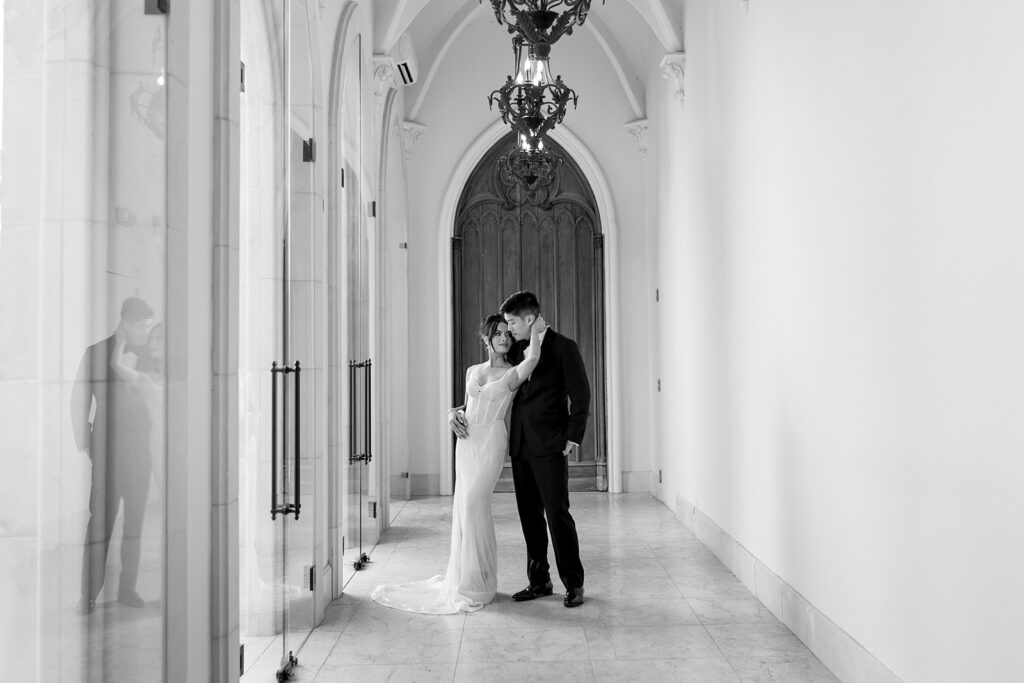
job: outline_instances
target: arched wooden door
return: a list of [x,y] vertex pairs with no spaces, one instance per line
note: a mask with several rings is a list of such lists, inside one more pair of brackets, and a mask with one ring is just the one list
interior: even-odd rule
[[[560,146],[551,141],[551,150],[565,158],[558,177],[549,188],[531,198],[516,185],[504,181],[498,171],[499,158],[513,148],[515,138],[510,134],[497,143],[481,160],[465,185],[457,211],[453,238],[454,382],[455,396],[463,396],[466,368],[487,358],[476,331],[485,316],[496,311],[507,295],[525,289],[538,294],[544,316],[554,329],[576,341],[582,353],[592,391],[591,411],[585,441],[575,460],[570,462],[570,490],[607,491],[606,405],[605,384],[603,235],[592,189],[576,163]],[[513,490],[508,462],[496,490]]]

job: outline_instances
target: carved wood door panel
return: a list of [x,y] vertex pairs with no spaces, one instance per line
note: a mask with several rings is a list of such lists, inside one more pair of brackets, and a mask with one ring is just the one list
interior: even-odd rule
[[[464,394],[466,367],[486,360],[486,353],[476,331],[485,316],[496,311],[507,295],[526,288],[538,295],[544,317],[553,328],[578,342],[592,390],[591,409],[584,444],[570,465],[570,489],[607,491],[605,403],[603,236],[592,190],[576,163],[554,142],[551,147],[566,160],[552,185],[531,198],[522,189],[503,180],[498,171],[498,159],[513,148],[514,138],[510,135],[498,142],[479,163],[465,186],[457,212],[453,239],[453,299],[455,315],[453,384],[457,398]],[[511,476],[507,466],[495,490],[511,490]]]

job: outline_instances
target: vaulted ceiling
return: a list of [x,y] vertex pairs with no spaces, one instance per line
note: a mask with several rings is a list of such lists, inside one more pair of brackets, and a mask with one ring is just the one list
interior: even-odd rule
[[[584,26],[566,40],[576,40],[582,33],[597,42],[611,72],[619,83],[621,94],[638,119],[644,115],[644,82],[650,45],[655,41],[665,53],[683,50],[682,33],[672,13],[678,14],[678,8],[661,0],[608,0],[603,5],[595,0]],[[479,0],[375,0],[372,6],[374,13],[374,52],[380,54],[393,53],[403,33],[410,34],[418,66],[418,78],[406,101],[407,118],[415,119],[448,52],[470,24],[488,19],[494,21],[490,3]],[[511,41],[509,41],[509,58],[511,63]]]

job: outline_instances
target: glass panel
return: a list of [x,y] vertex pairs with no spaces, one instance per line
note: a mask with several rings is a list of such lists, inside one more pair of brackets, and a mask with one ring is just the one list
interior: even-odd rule
[[[290,146],[287,302],[287,329],[285,352],[287,363],[301,363],[301,371],[287,387],[286,451],[288,455],[283,478],[283,502],[300,504],[299,515],[285,515],[286,626],[290,634],[287,647],[297,654],[315,623],[314,595],[309,571],[314,564],[315,504],[314,472],[318,454],[323,452],[317,413],[322,404],[318,392],[322,382],[322,347],[316,336],[316,313],[324,298],[323,270],[318,266],[325,249],[317,247],[322,236],[322,200],[315,182],[315,132],[318,126],[311,59],[310,10],[307,0],[292,0],[290,4],[290,110],[291,142]],[[295,441],[296,430],[301,439]]]
[[[246,66],[246,88],[241,100],[241,205],[240,430],[241,641],[244,648],[243,670],[260,679],[296,656],[316,620],[310,570],[314,563],[316,504],[314,473],[323,445],[320,434],[323,344],[317,342],[316,315],[325,295],[318,242],[324,237],[313,164],[316,105],[313,95],[309,15],[306,1],[242,0],[242,59]],[[270,515],[274,507],[291,507],[291,512]],[[288,372],[271,373],[272,362]]]
[[2,148],[0,231],[0,408],[5,424],[0,487],[0,575],[8,578],[0,588],[0,655],[6,680],[83,681],[164,681],[165,644],[165,339],[166,211],[166,15],[145,15],[144,3],[116,1],[8,0],[1,2],[0,141]]
[[382,396],[381,431],[378,440],[379,456],[387,459],[386,470],[389,476],[389,525],[394,522],[411,493],[408,439],[408,392],[398,388],[408,375],[408,359],[405,346],[410,335],[406,325],[408,308],[407,289],[408,284],[406,251],[392,246],[407,241],[407,213],[404,172],[404,149],[399,115],[394,115],[389,126],[384,188],[381,194],[386,198],[382,219],[378,219],[378,244],[385,270],[380,279],[383,284],[376,310],[379,316],[383,351],[380,359],[387,370],[378,374],[378,384],[386,394]]
[[[240,271],[239,428],[240,640],[244,651],[243,668],[246,672],[258,671],[262,678],[279,667],[284,649],[284,601],[288,590],[284,572],[284,530],[281,518],[271,519],[272,479],[273,381],[278,391],[277,408],[281,410],[284,377],[270,374],[271,362],[284,363],[284,259],[285,227],[284,216],[286,116],[281,49],[284,39],[284,15],[280,4],[266,0],[242,0],[241,53],[245,66],[245,92],[240,98]],[[276,455],[279,473],[282,456],[282,414],[278,412]]]
[[[349,59],[346,66],[342,129],[343,140],[342,149],[345,172],[344,228],[346,237],[344,246],[345,286],[344,304],[347,319],[346,342],[349,360],[360,363],[370,359],[369,318],[369,239],[365,208],[369,200],[365,193],[363,178],[359,174],[362,165],[361,73],[361,39],[356,39],[350,47],[360,57]],[[369,468],[365,461],[350,462],[346,453],[342,466],[344,499],[343,518],[345,549],[343,560],[345,576],[350,577],[352,572],[358,570],[369,551],[370,534],[374,523],[368,507]],[[349,453],[363,456],[369,449],[367,434],[367,374],[373,368],[360,367],[349,370],[347,384],[349,413],[344,417],[349,425]]]

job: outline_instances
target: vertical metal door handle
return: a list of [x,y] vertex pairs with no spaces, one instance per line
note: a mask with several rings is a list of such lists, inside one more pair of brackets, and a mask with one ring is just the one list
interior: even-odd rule
[[364,463],[368,464],[372,457],[372,404],[371,387],[372,361],[366,358],[365,364],[366,370],[365,377],[366,415],[365,424],[365,437],[364,450],[365,458]]
[[356,438],[356,427],[355,423],[356,417],[356,391],[355,387],[356,369],[355,365],[356,361],[349,361],[349,402],[350,408],[349,423],[350,427],[349,440],[350,447],[349,458],[350,465],[355,459],[357,451],[355,442]]
[[301,433],[300,424],[300,417],[301,413],[300,406],[300,379],[301,367],[299,361],[296,360],[294,364],[295,382],[295,447],[294,456],[295,460],[294,465],[294,497],[293,510],[295,519],[299,519],[300,507],[300,437]]
[[277,394],[277,375],[279,371],[276,361],[274,361],[271,368],[272,382],[271,441],[271,465],[272,469],[271,488],[271,510],[272,519],[276,519],[277,510]]
[[[272,377],[271,446],[271,465],[272,469],[271,486],[271,513],[272,519],[276,519],[277,514],[295,513],[295,519],[299,518],[300,502],[300,447],[301,443],[300,430],[300,382],[299,378],[301,370],[300,362],[296,361],[293,368],[287,365],[280,367],[275,360],[271,368]],[[277,455],[278,433],[278,390],[277,375],[280,373],[286,374],[295,373],[295,418],[294,481],[294,502],[290,504],[278,505],[278,462]],[[281,462],[286,462],[286,452]]]

